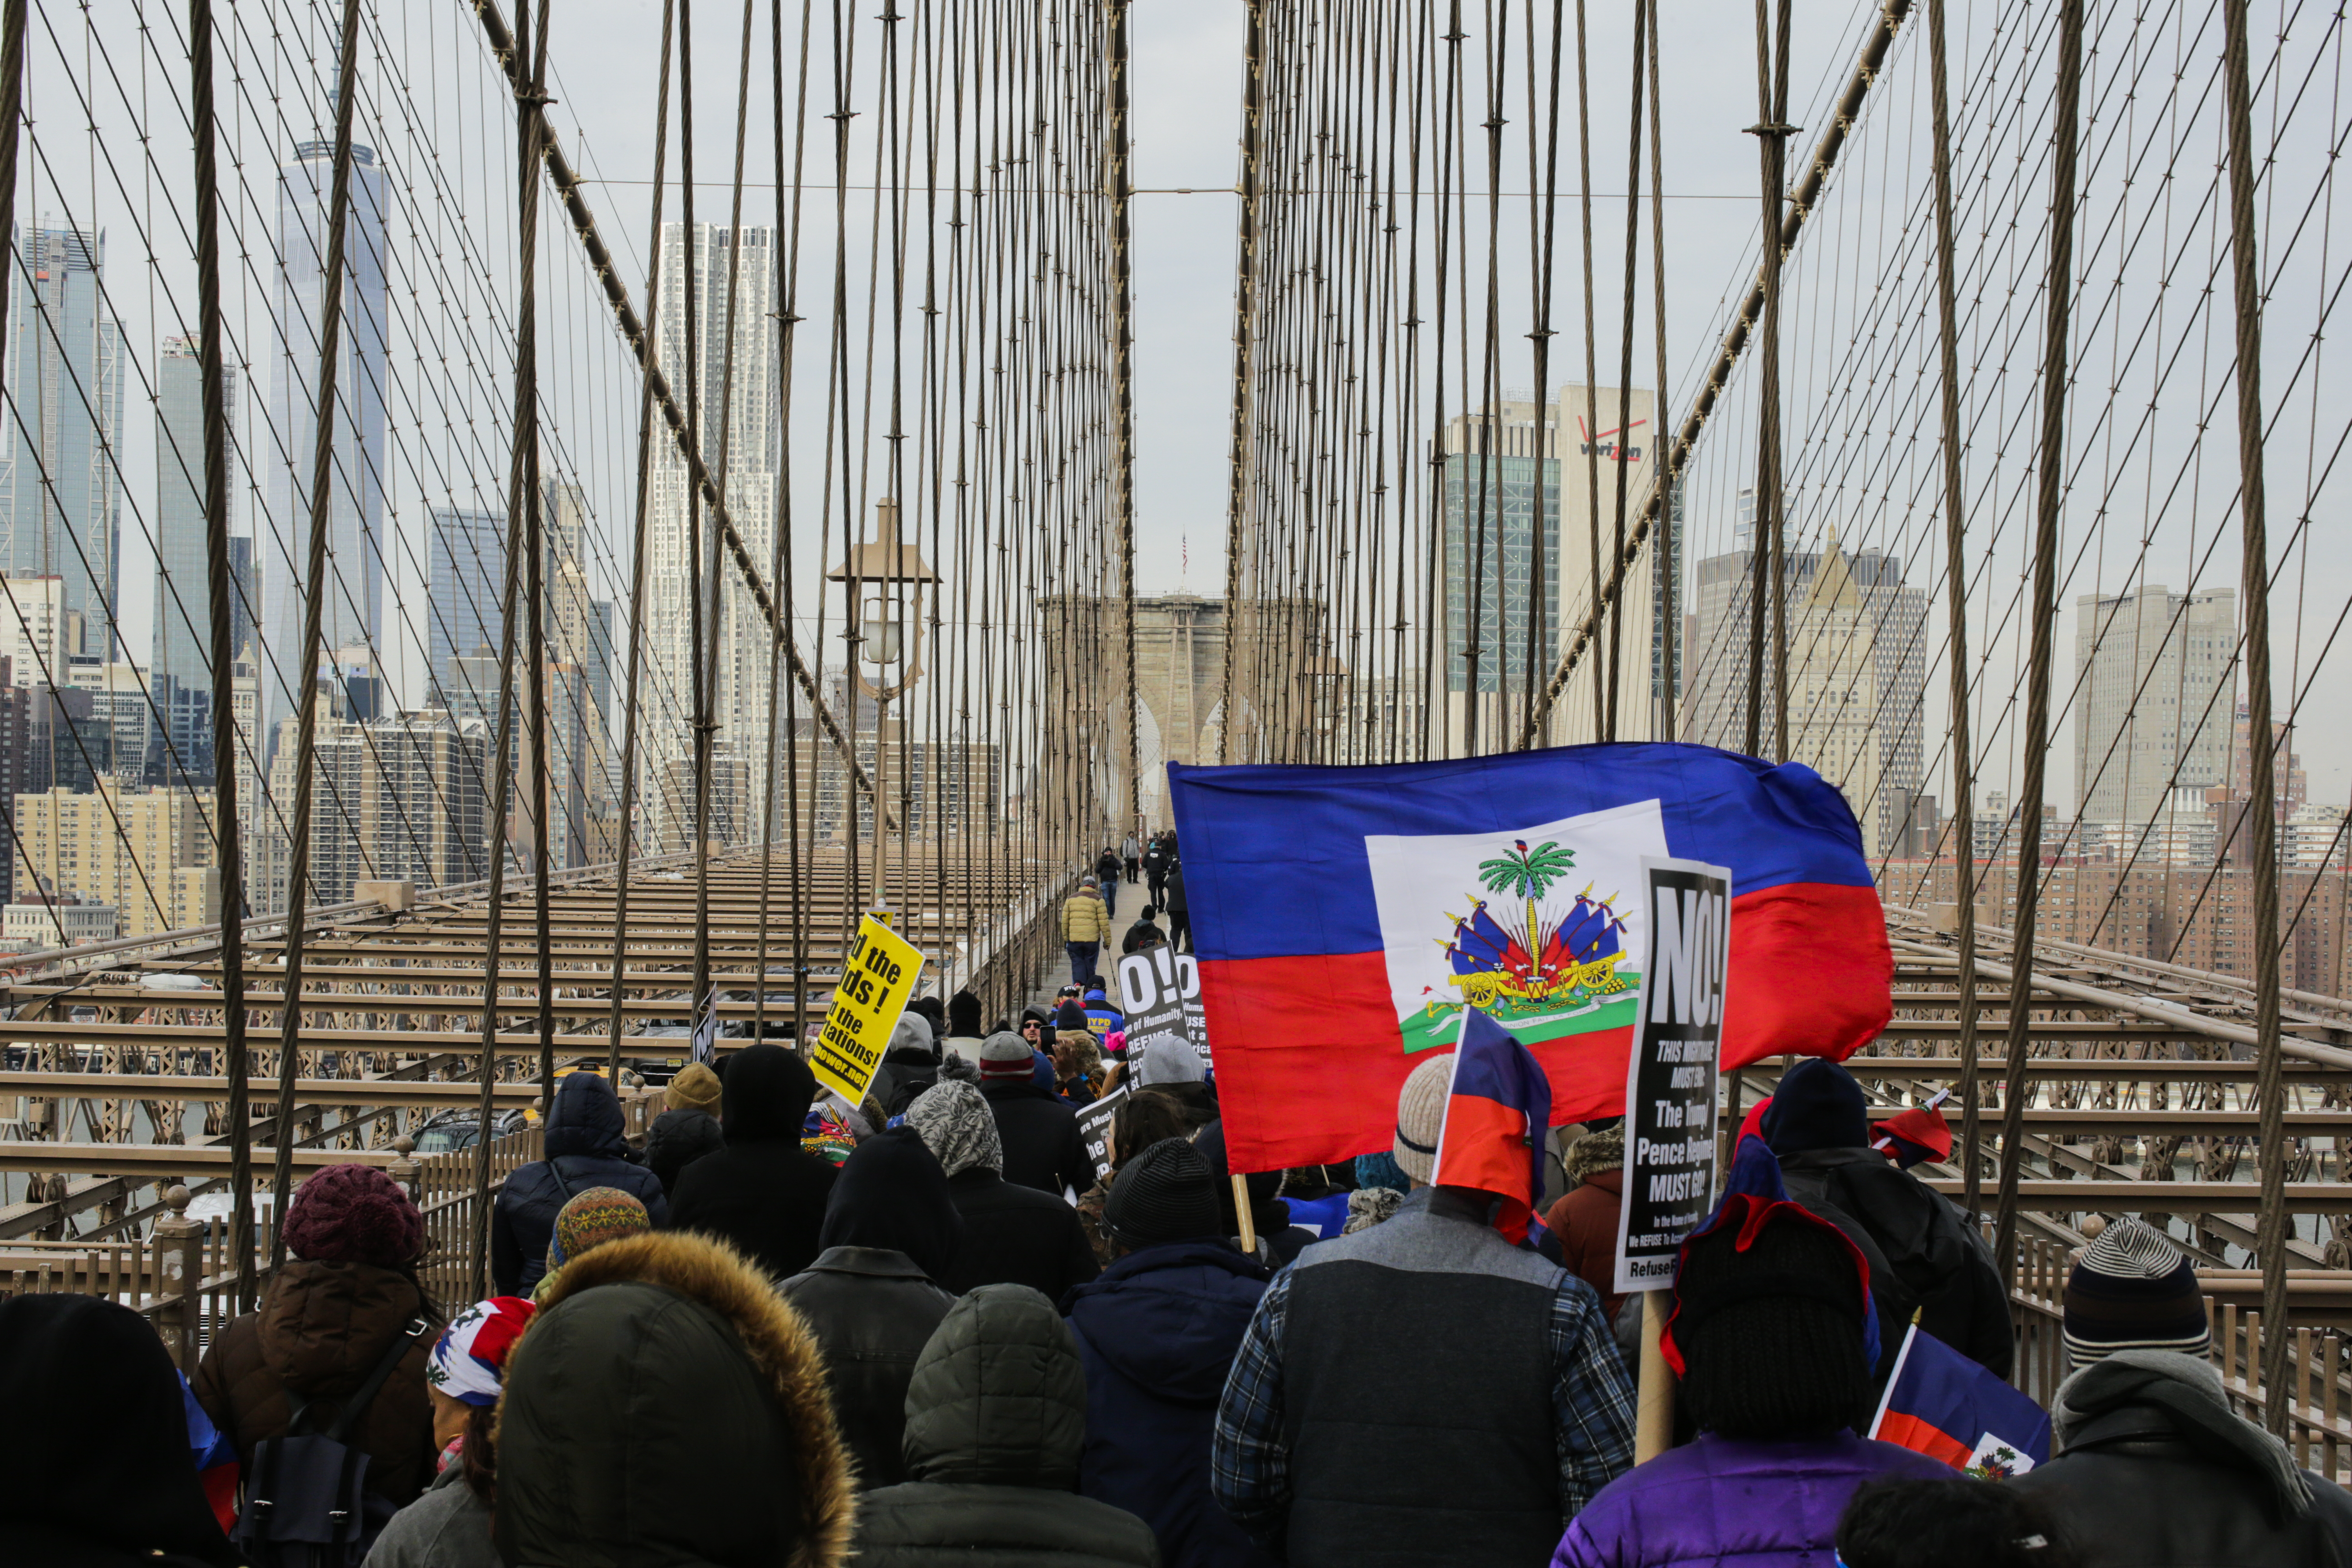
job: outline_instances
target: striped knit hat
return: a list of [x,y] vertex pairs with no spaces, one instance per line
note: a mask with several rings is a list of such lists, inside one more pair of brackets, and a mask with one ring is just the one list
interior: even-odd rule
[[2202,1357],[2210,1352],[2210,1331],[2202,1297],[2191,1263],[2163,1233],[2137,1219],[2125,1216],[2115,1221],[2083,1253],[2072,1271],[2064,1292],[2063,1334],[2073,1369],[2079,1369],[2121,1350],[2171,1351]]

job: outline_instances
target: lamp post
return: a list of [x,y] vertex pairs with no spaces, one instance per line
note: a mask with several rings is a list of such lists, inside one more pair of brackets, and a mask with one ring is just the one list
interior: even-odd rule
[[902,542],[898,505],[887,497],[876,502],[874,536],[850,549],[844,562],[828,573],[829,580],[844,584],[845,603],[844,640],[850,645],[848,663],[855,691],[872,698],[876,702],[874,836],[871,883],[875,908],[887,909],[885,889],[891,776],[888,713],[892,701],[907,693],[919,678],[925,589],[939,582],[913,545]]

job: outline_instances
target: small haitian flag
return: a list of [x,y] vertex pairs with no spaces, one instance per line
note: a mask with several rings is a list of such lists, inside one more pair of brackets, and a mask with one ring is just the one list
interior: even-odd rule
[[1891,1016],[1892,958],[1876,888],[1853,810],[1813,770],[1688,744],[1622,742],[1379,767],[1169,766],[1207,1023],[1234,1169],[1264,1170],[1337,1161],[1389,1144],[1401,1083],[1426,1052],[1454,1047],[1473,1012],[1487,1015],[1528,1048],[1549,1078],[1554,1125],[1621,1111],[1650,926],[1640,903],[1642,857],[1684,857],[1728,868],[1734,889],[1720,1064],[1727,1071],[1783,1052],[1842,1059],[1878,1034]]
[[1912,1324],[1906,1335],[1869,1436],[1927,1455],[1971,1475],[1997,1479],[2021,1474],[2049,1459],[2052,1437],[2051,1417],[2038,1405],[2000,1378]]
[[1460,1044],[1455,1052],[1448,1100],[1431,1178],[1433,1184],[1466,1187],[1496,1194],[1504,1201],[1494,1223],[1507,1238],[1516,1244],[1526,1237],[1543,1183],[1541,1134],[1549,1129],[1551,1093],[1544,1069],[1514,1036],[1475,1008],[1464,1019]]
[[238,1517],[237,1491],[240,1471],[237,1450],[226,1434],[218,1430],[197,1401],[184,1373],[181,1373],[184,1414],[191,1455],[207,1501],[225,1533],[233,1531]]

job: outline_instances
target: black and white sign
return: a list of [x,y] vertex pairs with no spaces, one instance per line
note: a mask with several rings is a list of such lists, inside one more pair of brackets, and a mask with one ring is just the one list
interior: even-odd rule
[[1192,955],[1178,953],[1164,945],[1122,957],[1118,971],[1120,1008],[1127,1021],[1126,1033],[1130,1060],[1144,1042],[1154,1036],[1171,1035],[1186,1038],[1205,1063],[1211,1058],[1197,964]]
[[1127,1092],[1123,1085],[1077,1110],[1076,1123],[1087,1157],[1093,1162],[1097,1180],[1107,1180],[1110,1172],[1109,1138],[1112,1121]]
[[1641,858],[1643,909],[1651,915],[1651,935],[1628,1068],[1624,1130],[1626,1156],[1614,1279],[1619,1293],[1670,1288],[1679,1247],[1712,1206],[1716,1176],[1715,1112],[1727,960],[1730,871],[1699,862],[1644,856]]

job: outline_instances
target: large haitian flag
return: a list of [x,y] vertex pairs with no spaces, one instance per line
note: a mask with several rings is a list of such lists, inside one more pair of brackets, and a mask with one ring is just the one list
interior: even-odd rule
[[1202,997],[1234,1169],[1261,1170],[1332,1161],[1390,1145],[1400,1084],[1428,1051],[1451,1050],[1473,1005],[1528,1044],[1550,1077],[1554,1124],[1620,1112],[1649,923],[1637,899],[1643,855],[1697,859],[1731,868],[1734,900],[1721,1064],[1730,1069],[1784,1051],[1842,1059],[1876,1035],[1891,1016],[1892,954],[1857,823],[1842,795],[1811,769],[1695,745],[1620,742],[1387,767],[1169,766]]

